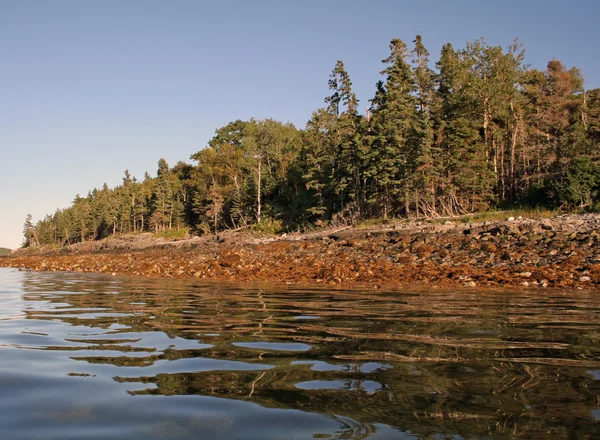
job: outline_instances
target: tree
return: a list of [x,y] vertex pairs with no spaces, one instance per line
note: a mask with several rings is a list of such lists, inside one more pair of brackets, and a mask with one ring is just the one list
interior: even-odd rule
[[580,208],[591,207],[596,203],[600,202],[600,164],[593,162],[589,157],[577,157],[571,161],[567,169],[558,181],[552,184],[555,192],[556,202],[560,205],[572,208]]
[[307,209],[310,215],[317,219],[330,217],[333,209],[330,203],[334,192],[333,184],[334,180],[333,176],[336,164],[332,146],[331,133],[335,120],[334,115],[322,108],[313,113],[312,117],[307,123],[304,135],[302,157],[303,178],[307,189],[310,193],[313,201]]
[[407,61],[408,53],[406,45],[400,39],[393,39],[390,44],[390,56],[381,62],[388,65],[380,74],[387,76],[385,83],[378,83],[376,95],[372,101],[370,133],[371,138],[370,147],[370,176],[374,179],[376,189],[375,200],[383,217],[387,218],[393,208],[392,201],[403,201],[405,214],[410,214],[410,204],[408,178],[414,168],[410,160],[416,149],[417,104],[414,94],[415,86],[413,73]]
[[416,139],[415,149],[412,156],[409,160],[413,169],[411,177],[414,194],[414,209],[418,217],[420,212],[425,216],[437,215],[436,189],[441,171],[439,165],[439,155],[434,143],[435,133],[435,118],[440,109],[440,101],[435,89],[435,74],[429,67],[429,53],[423,44],[421,35],[417,35],[414,41],[415,46],[412,52],[416,87],[416,97],[418,109],[415,131]]
[[[441,128],[442,132],[439,136],[443,167],[443,197],[440,201],[443,213],[447,215],[486,210],[494,198],[493,189],[495,185],[490,157],[490,153],[486,138],[489,134],[489,110],[485,105],[487,93],[477,79],[488,74],[478,74],[479,67],[475,68],[475,57],[472,53],[473,47],[467,51],[457,52],[448,44],[443,47],[438,67],[439,71],[438,86],[440,97],[442,101],[441,110],[444,122]],[[479,54],[481,46],[477,45],[476,53]]]
[[323,106],[313,113],[304,130],[272,119],[235,120],[218,129],[204,148],[191,156],[195,164],[178,163],[172,170],[164,159],[159,159],[157,173],[138,182],[126,169],[121,186],[94,189],[85,197],[76,196],[71,205],[48,215],[34,225],[29,217],[24,227],[25,246],[52,244],[62,245],[107,237],[112,234],[186,227],[206,232],[276,221],[290,230],[311,222],[391,216],[426,217],[463,214],[511,204],[557,204],[568,209],[593,207],[598,201],[597,169],[600,156],[600,89],[585,91],[582,69],[569,68],[557,60],[551,60],[543,71],[524,66],[524,51],[517,40],[506,48],[488,45],[482,38],[468,43],[461,50],[444,44],[434,72],[422,36],[416,35],[411,51],[399,38],[390,41],[389,53],[365,118],[358,114],[358,100],[345,64],[338,59],[328,79],[329,91]]
[[32,247],[40,245],[39,241],[37,237],[36,229],[32,221],[32,214],[27,214],[23,228],[24,242],[24,247]]
[[361,134],[359,129],[361,120],[358,111],[358,100],[352,89],[352,83],[342,61],[338,61],[331,75],[330,88],[334,94],[325,101],[333,101],[335,96],[340,98],[337,108],[337,117],[334,122],[332,135],[334,146],[334,161],[337,165],[334,170],[335,192],[339,200],[339,210],[344,212],[349,202],[353,202],[359,216],[363,197],[362,198],[361,183],[363,155]]
[[[306,162],[305,175],[307,188],[315,191],[316,204],[308,209],[314,215],[331,218],[334,213],[343,212],[351,203],[360,213],[362,160],[361,138],[359,129],[360,117],[357,110],[358,100],[352,90],[352,83],[342,61],[338,60],[330,76],[329,85],[332,94],[325,98],[326,108],[317,110],[307,125],[307,135],[304,139],[309,142],[304,148],[303,157]],[[330,200],[326,207],[324,199]]]

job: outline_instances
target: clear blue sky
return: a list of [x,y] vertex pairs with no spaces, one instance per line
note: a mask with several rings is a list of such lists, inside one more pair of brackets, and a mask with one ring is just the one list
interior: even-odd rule
[[587,88],[600,88],[599,1],[538,0],[472,1],[312,1],[199,1],[108,0],[100,1],[58,0],[0,0],[0,246],[15,248],[22,242],[22,226],[27,212],[36,220],[70,204],[74,197],[106,182],[112,187],[120,183],[125,168],[140,179],[146,170],[154,175],[157,162],[162,156],[172,165],[202,148],[218,128],[235,119],[268,118],[290,121],[301,128],[327,95],[327,78],[337,59],[344,60],[362,104],[372,97],[391,38],[400,38],[409,44],[420,33],[435,62],[444,43],[450,42],[458,49],[467,42],[483,36],[490,44],[508,46],[517,36],[527,50],[526,62],[541,70],[553,56],[569,66],[584,67]]

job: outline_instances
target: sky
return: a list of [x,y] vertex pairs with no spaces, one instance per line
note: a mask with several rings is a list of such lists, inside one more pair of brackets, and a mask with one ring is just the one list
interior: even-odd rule
[[443,44],[450,42],[457,50],[481,36],[491,45],[509,46],[517,37],[526,50],[526,63],[541,70],[554,57],[569,67],[583,68],[587,89],[600,88],[600,25],[600,2],[593,0],[448,1],[354,0],[302,0],[204,1],[106,0],[97,2],[74,0],[0,0],[0,247],[16,248],[21,245],[23,224],[29,212],[35,221],[70,205],[77,194],[85,196],[89,190],[107,183],[111,188],[121,183],[126,169],[141,180],[146,171],[155,176],[158,160],[164,157],[171,166],[182,160],[191,163],[190,156],[204,147],[217,129],[236,119],[270,118],[293,123],[301,129],[328,93],[327,79],[337,60],[343,60],[363,109],[374,92],[390,40],[400,38],[410,46],[418,33],[436,62]]

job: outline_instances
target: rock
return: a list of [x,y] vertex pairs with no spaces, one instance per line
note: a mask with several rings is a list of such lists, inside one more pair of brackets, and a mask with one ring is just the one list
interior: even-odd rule
[[493,252],[497,250],[497,246],[492,243],[486,242],[481,246],[481,250],[485,252]]
[[591,280],[592,279],[588,276],[581,276],[580,278],[579,276],[579,281],[584,282],[590,282]]
[[219,259],[219,264],[223,267],[233,267],[238,265],[241,264],[242,260],[240,255],[238,254],[230,254],[225,256],[224,256]]
[[548,219],[542,219],[541,221],[540,219],[539,225],[542,230],[551,231],[555,230],[554,229],[554,226],[552,220]]
[[506,220],[510,222],[511,222],[515,220],[515,218],[514,217],[510,217]]
[[470,281],[463,284],[467,287],[474,287],[478,285],[474,282],[474,281]]

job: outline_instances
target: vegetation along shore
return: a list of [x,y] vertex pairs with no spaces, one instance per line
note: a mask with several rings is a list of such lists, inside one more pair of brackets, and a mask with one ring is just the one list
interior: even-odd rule
[[[156,175],[139,180],[126,171],[121,186],[95,188],[84,197],[77,195],[72,205],[36,222],[28,215],[24,228],[24,247],[39,253],[35,256],[21,250],[0,264],[42,270],[69,270],[141,275],[292,282],[375,283],[420,282],[460,285],[530,285],[593,288],[599,282],[598,217],[592,213],[600,206],[600,90],[586,90],[583,72],[552,59],[543,72],[526,66],[523,48],[516,42],[508,47],[490,46],[482,39],[467,43],[461,50],[446,43],[434,68],[421,36],[417,36],[410,47],[399,39],[392,40],[373,97],[362,112],[343,61],[336,62],[329,79],[330,96],[325,97],[325,106],[313,112],[304,129],[270,119],[236,120],[218,129],[206,147],[191,155],[194,165],[180,162],[173,167],[160,158]],[[435,219],[466,218],[473,213],[513,207],[579,212],[550,219],[460,223]],[[372,230],[355,227],[376,220],[385,225]],[[54,253],[41,255],[39,250],[50,248]]]

